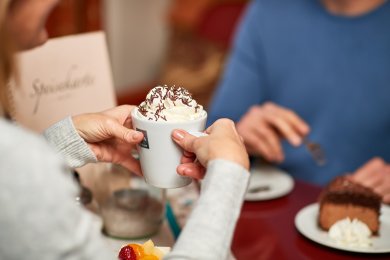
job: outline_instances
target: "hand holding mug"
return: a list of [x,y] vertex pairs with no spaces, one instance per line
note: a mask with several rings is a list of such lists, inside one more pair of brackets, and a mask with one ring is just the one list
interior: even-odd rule
[[77,115],[72,117],[73,123],[78,133],[87,143],[99,161],[104,162],[110,162],[120,164],[131,171],[139,175],[142,175],[139,162],[130,155],[132,150],[135,149],[136,145],[141,142],[143,138],[143,134],[132,129],[132,124],[130,116],[130,112],[136,107],[128,105],[123,105],[97,113],[93,113]]
[[228,119],[219,119],[205,131],[209,135],[207,136],[196,137],[183,130],[178,129],[173,132],[172,137],[177,144],[184,149],[184,154],[181,160],[181,164],[178,166],[177,171],[180,175],[187,176],[193,178],[200,179],[204,177],[206,167],[208,162],[214,159],[223,159],[235,162],[247,169],[249,169],[249,159],[244,145],[242,139],[238,134],[232,121]]

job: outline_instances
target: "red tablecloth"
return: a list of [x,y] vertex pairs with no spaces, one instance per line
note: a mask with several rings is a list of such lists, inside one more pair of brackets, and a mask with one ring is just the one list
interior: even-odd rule
[[275,259],[332,259],[390,259],[390,254],[369,254],[353,253],[334,249],[320,245],[302,236],[295,227],[294,220],[296,213],[306,205],[316,202],[321,189],[320,187],[296,181],[295,186],[292,192],[286,196],[275,200],[252,202],[245,202],[236,229],[233,241],[232,248],[234,254],[238,260]]

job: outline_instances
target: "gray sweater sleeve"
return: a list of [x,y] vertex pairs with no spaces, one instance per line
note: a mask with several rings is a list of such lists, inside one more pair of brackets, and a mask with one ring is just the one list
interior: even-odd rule
[[222,160],[214,160],[209,163],[206,176],[202,183],[201,195],[195,207],[171,253],[167,255],[164,259],[182,259],[223,260],[227,259],[236,222],[240,212],[249,178],[249,172],[239,165],[230,161]]
[[42,137],[34,135],[18,127],[0,120],[0,129],[2,134],[0,140],[0,194],[0,205],[2,206],[0,216],[0,259],[16,260],[21,259],[35,259],[46,260],[61,259],[65,260],[96,259],[103,260],[116,259],[116,254],[109,249],[102,238],[100,228],[96,223],[93,215],[76,203],[75,198],[79,191],[62,158],[51,149]]
[[68,165],[73,168],[80,167],[88,163],[93,162],[97,162],[97,158],[88,146],[86,142],[79,136],[73,124],[71,117],[68,117],[46,129],[43,135],[53,147],[58,152],[64,157]]
[[[113,252],[106,244],[102,237],[100,227],[96,225],[93,215],[75,203],[75,197],[79,191],[66,168],[61,157],[54,153],[42,139],[22,129],[0,120],[0,127],[2,134],[0,141],[0,187],[0,204],[2,208],[0,216],[0,259],[23,259],[27,258],[44,260],[61,259],[67,260],[94,259],[98,260],[116,259],[118,252]],[[209,163],[207,174],[202,185],[202,194],[177,243],[166,259],[225,259],[229,250],[235,224],[239,214],[249,175],[247,171],[235,163],[222,160],[215,160]],[[69,118],[55,125],[45,133],[49,140],[64,154],[80,163],[90,159],[76,160],[71,153],[84,155],[84,158],[91,158],[89,151],[84,150],[89,147],[78,136]],[[68,146],[65,141],[71,142]]]

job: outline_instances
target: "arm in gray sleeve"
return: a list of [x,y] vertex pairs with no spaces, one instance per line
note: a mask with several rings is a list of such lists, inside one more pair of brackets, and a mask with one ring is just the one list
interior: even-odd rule
[[101,235],[101,226],[96,221],[94,216],[77,204],[75,198],[79,192],[78,188],[68,171],[66,166],[61,157],[52,150],[43,140],[19,128],[9,125],[2,128],[2,134],[10,137],[0,140],[0,182],[1,186],[0,199],[1,210],[0,217],[0,259],[33,259],[46,260],[61,259],[65,260],[86,259],[102,260],[117,259],[116,254],[106,244]]
[[90,162],[97,162],[97,158],[88,146],[86,142],[79,136],[73,124],[71,117],[68,117],[53,125],[46,130],[43,134],[50,144],[65,158],[68,165],[73,168],[80,167]]
[[202,188],[200,197],[178,240],[171,253],[167,255],[164,259],[191,259],[214,260],[221,259],[225,260],[229,254],[233,234],[243,201],[244,194],[247,188],[249,177],[249,172],[238,164],[225,160],[218,159],[209,162],[206,176],[202,183]]

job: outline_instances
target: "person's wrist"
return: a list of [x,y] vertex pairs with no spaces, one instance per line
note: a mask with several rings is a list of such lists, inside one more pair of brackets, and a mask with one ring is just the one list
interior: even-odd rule
[[83,138],[84,139],[82,131],[81,132],[79,128],[82,121],[82,115],[73,115],[75,116],[71,116],[71,119],[74,127],[79,136]]
[[[249,159],[249,158],[246,152],[244,151],[240,152],[239,151],[235,152],[218,152],[211,156],[209,161],[213,160],[218,159],[226,160],[234,162],[240,165],[246,169],[249,169],[249,164],[250,166]],[[229,150],[230,149],[225,149],[227,150]],[[220,149],[223,150],[225,150],[224,149]]]

